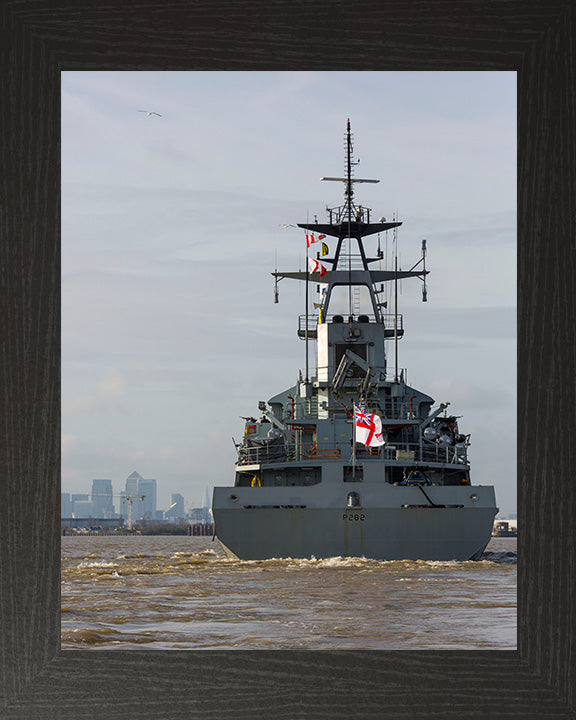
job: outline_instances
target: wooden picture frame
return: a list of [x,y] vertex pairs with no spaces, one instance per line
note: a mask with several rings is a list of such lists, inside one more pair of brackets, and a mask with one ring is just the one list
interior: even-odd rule
[[[190,0],[111,1],[101,4],[86,0],[7,0],[2,7],[2,62],[0,178],[1,393],[0,434],[0,719],[150,718],[168,720],[367,718],[482,718],[576,718],[574,623],[575,480],[571,477],[575,444],[574,295],[575,144],[576,6],[569,0],[459,0],[355,2],[194,2]],[[518,72],[519,296],[518,324],[519,438],[519,626],[517,651],[234,651],[60,651],[59,415],[60,389],[60,306],[59,191],[60,71],[105,70],[505,70]]]

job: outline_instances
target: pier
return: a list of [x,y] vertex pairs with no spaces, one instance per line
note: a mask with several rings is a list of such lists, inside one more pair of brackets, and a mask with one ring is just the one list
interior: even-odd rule
[[188,526],[188,536],[213,536],[214,534],[215,528],[214,524],[209,524],[197,523]]
[[87,535],[91,536],[166,535],[203,536],[213,536],[215,531],[214,523],[192,523],[142,522],[135,524],[131,530],[117,519],[93,518],[61,518],[61,536]]

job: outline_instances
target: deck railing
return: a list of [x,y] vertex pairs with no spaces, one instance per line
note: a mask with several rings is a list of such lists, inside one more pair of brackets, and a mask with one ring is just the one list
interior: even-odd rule
[[[303,461],[326,460],[338,459],[348,461],[351,457],[352,450],[350,445],[330,448],[317,448],[310,443],[302,444],[291,442],[271,445],[265,442],[255,446],[239,448],[237,465],[256,465],[274,463],[287,463]],[[356,452],[357,460],[361,461],[365,458],[382,457],[386,459],[410,464],[415,461],[424,462],[435,462],[455,464],[467,464],[467,446],[445,446],[428,443],[421,445],[414,443],[400,443],[396,442],[377,448],[369,448],[357,444]]]
[[[307,315],[300,315],[298,325],[298,336],[303,339],[305,338],[306,325],[308,330],[308,337],[312,339],[317,337],[317,330],[319,313],[316,311]],[[322,317],[322,323],[331,323],[336,315],[340,315],[346,324],[351,317],[353,322],[358,322],[358,317],[363,317],[368,318],[367,323],[376,324],[376,318],[375,314],[357,313],[350,315],[336,313],[327,315]],[[383,314],[381,318],[386,329],[387,337],[393,337],[394,321],[395,323],[394,314]],[[397,333],[400,338],[403,334],[404,330],[403,325],[403,315],[399,313],[396,317],[396,323]]]
[[[380,400],[381,413],[379,413],[383,420],[411,420],[416,419],[415,414],[415,408],[410,406],[410,402],[392,398],[384,400]],[[299,401],[295,404],[293,409],[286,410],[284,416],[281,418],[284,423],[293,420],[318,419],[319,409],[317,396],[313,396],[310,400],[308,406],[308,401]],[[338,405],[330,408],[331,412],[338,412],[343,415],[347,412],[343,406]],[[358,384],[360,379],[355,377],[351,382]]]

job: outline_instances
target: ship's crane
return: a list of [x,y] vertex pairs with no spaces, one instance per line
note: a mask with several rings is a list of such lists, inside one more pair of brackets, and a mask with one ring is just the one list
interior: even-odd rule
[[142,502],[146,496],[145,494],[136,494],[114,493],[110,494],[106,493],[90,493],[91,497],[118,497],[127,500],[128,504],[128,508],[127,529],[133,529],[132,514],[132,508],[134,499],[140,499]]

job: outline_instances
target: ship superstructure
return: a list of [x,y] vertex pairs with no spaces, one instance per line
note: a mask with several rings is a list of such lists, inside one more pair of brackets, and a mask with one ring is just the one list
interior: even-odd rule
[[[298,336],[305,340],[305,366],[294,385],[266,401],[258,402],[258,417],[247,416],[242,442],[238,444],[234,487],[215,487],[212,506],[217,538],[229,554],[241,558],[362,556],[376,559],[477,560],[490,539],[496,509],[493,486],[472,486],[467,452],[470,440],[459,428],[458,417],[449,413],[447,401],[435,406],[433,397],[407,384],[404,371],[398,369],[398,341],[404,335],[403,318],[398,312],[398,283],[405,278],[420,278],[424,302],[426,298],[426,240],[422,241],[422,258],[408,271],[399,270],[396,251],[393,268],[372,270],[374,263],[382,264],[382,250],[367,255],[363,238],[392,231],[395,240],[400,221],[372,220],[370,209],[354,202],[354,185],[379,181],[354,178],[353,138],[348,120],[345,142],[345,176],[321,178],[344,183],[344,205],[327,209],[328,221],[298,224],[306,233],[308,253],[306,270],[297,272],[274,272],[276,301],[278,281],[288,277],[306,282],[306,313],[298,318]],[[379,444],[357,442],[355,410],[378,419],[382,438]],[[309,312],[308,292],[315,286],[321,290],[313,312]],[[386,345],[393,345],[393,369],[387,367]],[[308,345],[315,344],[317,357],[310,359]],[[336,241],[330,258],[327,244]]]

